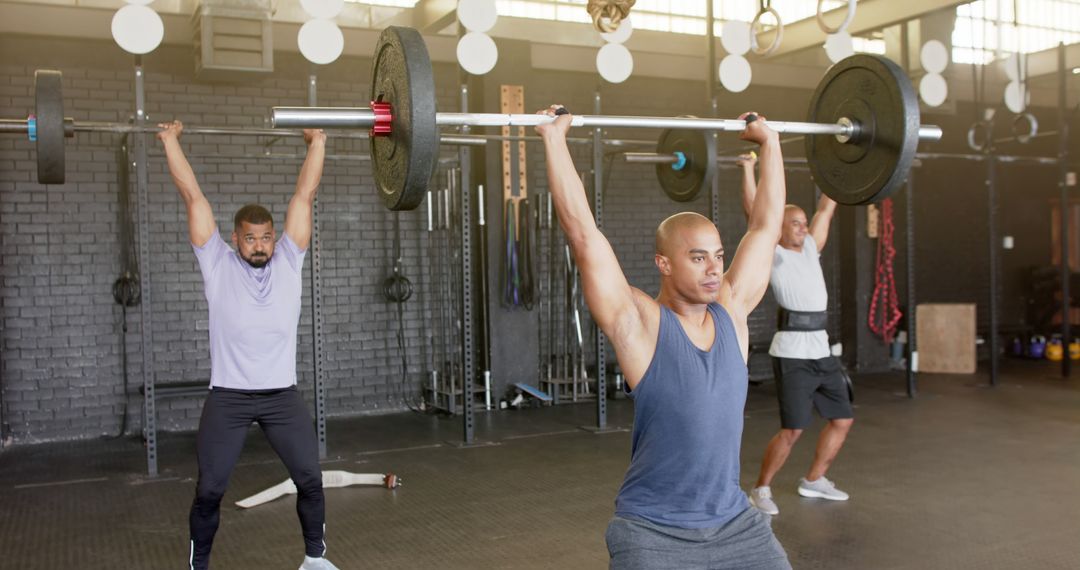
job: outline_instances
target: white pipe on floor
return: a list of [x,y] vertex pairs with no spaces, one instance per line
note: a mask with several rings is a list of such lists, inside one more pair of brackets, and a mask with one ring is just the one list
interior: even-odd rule
[[491,378],[491,374],[489,370],[485,370],[484,373],[485,395],[485,410],[492,410]]

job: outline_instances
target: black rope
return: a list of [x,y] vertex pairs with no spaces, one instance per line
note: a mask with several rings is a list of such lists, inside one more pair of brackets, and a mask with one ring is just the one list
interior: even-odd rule
[[404,312],[405,302],[411,298],[414,291],[411,281],[402,274],[402,263],[400,224],[400,213],[394,212],[393,217],[393,262],[392,275],[383,281],[383,294],[388,301],[396,304],[397,322],[396,341],[401,364],[401,380],[398,384],[399,388],[398,394],[402,402],[412,411],[418,413],[422,412],[414,397],[409,397],[405,387],[408,383],[408,353],[406,349],[404,326]]
[[515,203],[513,199],[505,201],[503,232],[504,230],[504,247],[502,279],[503,283],[503,292],[502,305],[510,307],[520,306],[520,277],[518,243],[516,236],[517,232],[516,220],[517,216]]
[[410,299],[413,293],[413,287],[410,280],[402,274],[402,259],[400,239],[400,214],[394,213],[393,218],[394,231],[393,242],[393,260],[392,275],[383,281],[383,294],[387,300],[400,305]]
[[129,374],[127,351],[127,308],[138,306],[141,301],[141,285],[139,279],[139,269],[134,240],[134,222],[130,210],[130,185],[127,135],[124,135],[115,155],[117,172],[118,194],[118,220],[121,274],[113,284],[112,291],[114,302],[121,307],[119,350],[121,358],[122,390],[122,411],[119,431],[114,437],[121,437],[126,433],[129,415],[128,410]]
[[532,225],[533,209],[528,198],[521,200],[520,228],[519,233],[519,246],[520,254],[519,265],[521,292],[521,302],[528,311],[533,309],[535,294],[534,285],[535,281],[534,274],[532,248]]

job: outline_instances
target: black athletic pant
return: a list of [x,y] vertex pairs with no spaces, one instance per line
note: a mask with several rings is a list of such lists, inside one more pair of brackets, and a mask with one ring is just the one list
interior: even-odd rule
[[316,436],[311,417],[300,394],[293,388],[279,390],[252,392],[216,388],[211,390],[204,404],[197,439],[197,450],[199,473],[196,494],[189,517],[191,544],[190,567],[196,570],[207,570],[213,539],[219,524],[219,508],[231,473],[241,453],[248,429],[254,421],[259,424],[273,448],[285,465],[297,489],[297,510],[308,556],[321,557],[325,551],[324,536],[325,507]]

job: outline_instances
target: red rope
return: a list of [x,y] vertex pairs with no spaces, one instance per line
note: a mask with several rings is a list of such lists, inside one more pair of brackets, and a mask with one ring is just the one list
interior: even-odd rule
[[893,270],[893,262],[896,252],[894,245],[893,203],[890,197],[881,203],[881,225],[882,231],[878,245],[875,275],[875,287],[871,300],[868,322],[870,330],[883,339],[886,344],[892,343],[901,315]]

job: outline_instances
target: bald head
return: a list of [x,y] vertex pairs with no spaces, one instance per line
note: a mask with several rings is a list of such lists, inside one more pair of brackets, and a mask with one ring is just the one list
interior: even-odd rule
[[708,304],[716,301],[723,281],[724,267],[724,252],[718,229],[709,219],[699,214],[686,212],[674,215],[663,221],[657,229],[655,263],[660,273],[661,287],[660,296],[669,300],[676,299],[693,304]]
[[697,213],[691,212],[684,212],[670,216],[661,223],[656,230],[655,239],[656,254],[671,256],[683,248],[685,244],[686,236],[696,230],[707,227],[715,231],[715,227],[709,219]]
[[784,215],[780,241],[780,245],[786,249],[801,250],[803,244],[809,228],[807,217],[804,210],[798,206],[791,204],[786,204],[784,211]]

